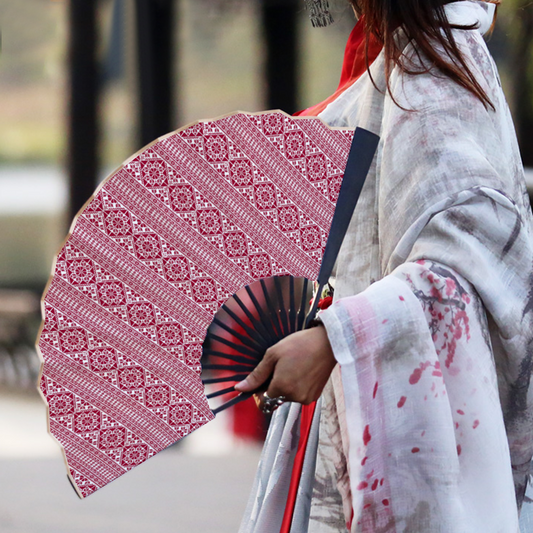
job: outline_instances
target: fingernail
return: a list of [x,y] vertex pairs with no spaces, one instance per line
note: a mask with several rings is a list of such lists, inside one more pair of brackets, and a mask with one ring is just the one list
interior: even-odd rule
[[247,381],[246,379],[238,383],[234,386],[235,390],[242,391],[242,389],[247,387],[248,385]]

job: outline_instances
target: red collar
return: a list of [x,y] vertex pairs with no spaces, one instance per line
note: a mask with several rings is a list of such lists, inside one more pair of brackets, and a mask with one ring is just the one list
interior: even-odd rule
[[[365,48],[365,43],[366,37],[363,18],[362,16],[353,28],[346,45],[340,81],[339,85],[335,93],[322,102],[317,104],[302,111],[295,113],[296,116],[316,116],[325,109],[328,104],[334,100],[357,80],[366,71]],[[370,35],[368,46],[368,60],[369,66],[381,52],[382,46],[373,35]]]

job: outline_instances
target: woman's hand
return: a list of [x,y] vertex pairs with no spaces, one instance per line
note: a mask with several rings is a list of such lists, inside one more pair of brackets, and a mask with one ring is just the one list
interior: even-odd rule
[[[267,392],[270,398],[282,396],[287,400],[304,404],[308,404],[318,399],[336,363],[324,326],[320,325],[313,328],[297,332],[286,337],[267,350],[263,359],[255,369],[246,379],[235,386],[236,391],[243,392],[261,390],[261,386],[272,376]],[[263,395],[256,398],[262,408]]]

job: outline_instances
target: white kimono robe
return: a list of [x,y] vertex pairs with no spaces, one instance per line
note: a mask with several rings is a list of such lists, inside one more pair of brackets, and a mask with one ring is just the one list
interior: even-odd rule
[[[479,23],[479,30],[453,30],[456,40],[496,110],[488,109],[473,95],[442,75],[407,76],[394,68],[390,78],[391,94],[378,92],[366,73],[320,114],[330,126],[363,126],[381,136],[377,154],[337,261],[334,305],[321,314],[338,364],[318,404],[308,445],[292,526],[294,533],[518,533],[519,509],[524,498],[533,450],[533,398],[529,386],[533,360],[533,261],[532,218],[512,123],[495,67],[481,35],[492,23],[493,5],[466,1],[445,6],[449,21],[465,25]],[[252,493],[240,533],[277,533],[281,524],[298,436],[300,405],[294,404],[281,407],[272,422]],[[384,60],[381,54],[371,66],[373,80],[384,89]],[[406,44],[403,54],[417,61],[412,44]]]

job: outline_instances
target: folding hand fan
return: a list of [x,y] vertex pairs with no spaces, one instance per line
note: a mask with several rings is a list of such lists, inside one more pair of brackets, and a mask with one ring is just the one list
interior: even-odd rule
[[[294,118],[278,111],[255,114],[239,113],[193,124],[154,142],[134,156],[105,180],[75,219],[70,234],[59,253],[43,301],[43,321],[38,346],[43,361],[39,388],[48,406],[50,431],[63,447],[70,478],[79,495],[84,498],[215,417],[208,405],[200,375],[202,344],[215,313],[230,297],[258,280],[274,276],[317,279],[354,132],[349,129],[331,129],[317,118]],[[303,298],[305,281],[281,279],[267,282],[277,290],[298,286],[298,297]],[[246,375],[251,366],[242,364]]]
[[307,303],[312,295],[312,283],[307,279],[290,276],[275,276],[259,280],[241,289],[218,310],[208,330],[203,345],[202,368],[209,375],[210,371],[224,371],[224,375],[202,380],[207,385],[232,382],[232,385],[207,395],[208,399],[231,394],[232,398],[213,410],[214,414],[250,397],[253,393],[239,393],[234,390],[234,384],[245,378],[262,359],[267,349],[288,335],[310,326],[315,318],[319,299],[329,278],[377,148],[379,137],[366,130],[359,128],[355,131],[325,249],[317,279],[317,289],[310,309]]

